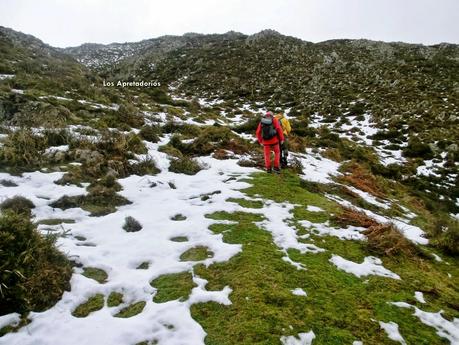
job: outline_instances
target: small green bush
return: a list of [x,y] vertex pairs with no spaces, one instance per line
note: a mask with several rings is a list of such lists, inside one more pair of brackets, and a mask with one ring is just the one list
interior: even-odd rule
[[64,291],[69,289],[69,280],[72,272],[70,263],[66,257],[55,248],[55,237],[50,236],[44,237],[35,228],[30,219],[21,214],[8,210],[3,213],[0,218],[0,314],[7,314],[13,312],[42,311],[56,303]]
[[4,211],[6,210],[10,210],[20,214],[24,214],[30,217],[31,213],[31,209],[35,208],[35,206],[32,201],[24,197],[20,196],[16,196],[11,198],[7,199],[0,204],[0,210]]
[[150,142],[155,143],[159,141],[159,136],[161,132],[161,130],[158,126],[148,125],[144,125],[140,130],[139,134],[141,138],[145,140]]
[[169,171],[177,173],[182,173],[188,175],[194,175],[196,174],[203,169],[203,168],[199,162],[198,162],[194,159],[187,156],[184,156],[181,158],[172,159],[170,164]]
[[425,159],[430,159],[434,156],[432,151],[428,144],[421,142],[420,138],[414,137],[409,140],[407,147],[403,149],[403,156],[411,158],[415,158],[419,157]]

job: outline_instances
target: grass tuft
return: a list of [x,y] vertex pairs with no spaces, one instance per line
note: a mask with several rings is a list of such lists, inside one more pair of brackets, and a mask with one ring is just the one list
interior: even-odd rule
[[20,196],[17,196],[7,199],[0,204],[0,210],[4,211],[8,210],[21,214],[25,215],[29,218],[31,214],[31,210],[36,207],[35,206],[32,201],[24,197]]
[[129,216],[125,218],[125,222],[123,226],[123,229],[127,232],[137,232],[141,230],[142,229],[142,225],[134,218],[130,216]]

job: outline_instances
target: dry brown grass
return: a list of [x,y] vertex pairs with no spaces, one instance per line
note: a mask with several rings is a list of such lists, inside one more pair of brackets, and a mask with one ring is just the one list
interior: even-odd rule
[[371,228],[369,227],[380,225],[377,221],[373,219],[368,216],[363,212],[350,208],[342,207],[342,211],[337,215],[334,216],[334,221],[341,225],[347,226],[348,225],[358,226],[366,228]]
[[224,149],[217,149],[212,155],[213,158],[221,160],[224,160],[232,158],[233,154],[231,152]]
[[357,163],[352,163],[347,166],[346,171],[349,174],[344,175],[339,178],[340,181],[346,183],[346,182],[359,189],[363,191],[371,194],[376,197],[383,198],[386,196],[382,189],[378,184],[376,177],[367,170]]
[[394,256],[402,256],[412,257],[419,256],[423,253],[416,245],[404,237],[402,233],[391,224],[381,224],[369,217],[365,213],[349,208],[342,207],[342,212],[334,217],[335,222],[344,226],[350,225],[363,227],[367,229],[363,233],[367,238],[367,247],[369,251],[377,255]]
[[306,139],[293,134],[289,135],[288,140],[289,151],[294,152],[304,152],[306,148],[307,144],[307,139]]
[[366,231],[362,232],[367,236],[367,243],[369,250],[379,255],[394,256],[398,256],[403,255],[409,257],[414,257],[420,255],[420,249],[413,243],[407,239],[391,224],[378,224],[369,227]]

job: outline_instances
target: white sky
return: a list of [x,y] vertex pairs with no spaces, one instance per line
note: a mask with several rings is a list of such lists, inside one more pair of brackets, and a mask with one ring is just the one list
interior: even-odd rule
[[274,29],[284,34],[315,42],[338,38],[365,38],[377,40],[432,44],[443,42],[459,43],[459,0],[258,0],[0,0],[0,25],[31,34],[52,45],[62,47],[79,45],[86,42],[104,43],[134,41],[170,34],[179,35],[188,32],[211,33],[222,33],[232,30],[250,34],[269,28]]

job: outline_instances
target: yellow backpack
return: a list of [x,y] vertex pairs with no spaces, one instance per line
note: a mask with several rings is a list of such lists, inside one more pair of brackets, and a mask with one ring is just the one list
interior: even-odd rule
[[289,135],[289,134],[291,131],[291,126],[289,120],[281,113],[280,113],[275,116],[281,126],[283,130],[284,135]]

